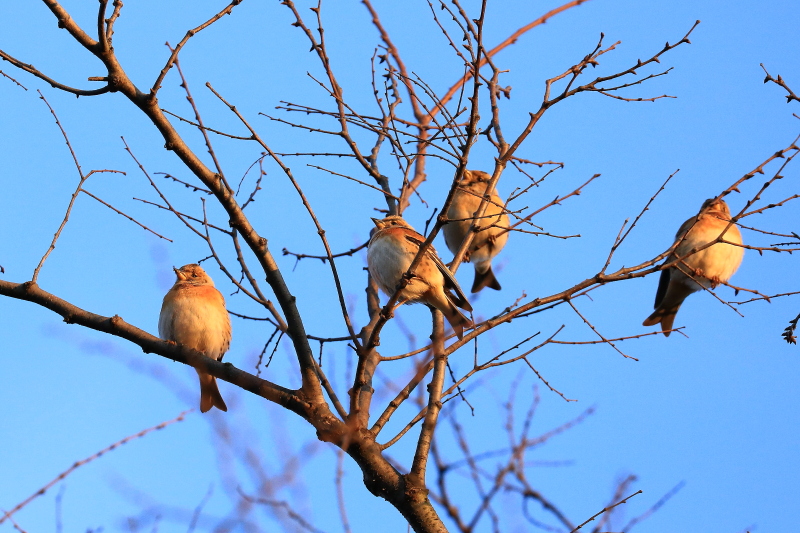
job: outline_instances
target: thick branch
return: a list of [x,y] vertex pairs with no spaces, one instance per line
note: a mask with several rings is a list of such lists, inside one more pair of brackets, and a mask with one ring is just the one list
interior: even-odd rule
[[193,349],[160,339],[126,322],[120,316],[107,317],[84,310],[42,289],[34,282],[16,283],[0,280],[0,294],[13,298],[32,302],[60,314],[68,324],[75,324],[123,338],[139,346],[145,353],[154,353],[166,358],[192,366],[216,377],[285,407],[304,418],[308,418],[310,406],[301,400],[296,392],[252,375],[227,363],[218,362]]

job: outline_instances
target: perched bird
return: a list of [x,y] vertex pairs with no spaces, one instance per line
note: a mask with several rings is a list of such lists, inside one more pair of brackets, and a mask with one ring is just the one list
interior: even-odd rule
[[[173,268],[177,276],[177,281],[164,297],[158,324],[159,335],[162,339],[175,342],[202,352],[208,357],[220,361],[229,347],[231,338],[231,324],[222,294],[215,288],[212,280],[198,264],[187,264],[178,269]],[[213,406],[223,411],[227,411],[227,407],[220,393],[214,376],[197,370],[201,386],[200,405],[201,412],[207,412]]]
[[728,205],[721,199],[708,199],[703,203],[699,214],[685,221],[676,234],[678,244],[666,261],[668,263],[682,259],[672,267],[662,270],[654,305],[655,310],[643,323],[644,327],[660,324],[665,336],[669,336],[676,315],[682,303],[688,295],[703,288],[714,288],[721,282],[727,282],[736,271],[741,263],[744,251],[742,247],[720,242],[696,252],[691,252],[719,238],[731,243],[742,244],[741,234],[734,223],[729,226],[731,217]]
[[[372,219],[377,228],[371,237],[368,249],[368,269],[380,288],[390,297],[394,294],[403,275],[409,268],[426,238],[416,232],[401,216],[389,216],[383,219]],[[457,307],[472,312],[472,308],[452,274],[437,255],[433,247],[429,247],[425,255],[414,271],[414,275],[399,295],[399,303],[413,303],[420,302],[441,311],[460,339],[463,334],[463,329],[472,325],[471,321],[460,312]]]
[[[505,245],[509,234],[505,229],[509,227],[509,220],[503,209],[503,202],[493,190],[484,217],[476,222],[482,229],[476,233],[463,259],[474,264],[475,276],[471,291],[475,293],[486,287],[498,290],[502,289],[491,268],[492,259],[500,252]],[[446,243],[451,252],[455,254],[468,234],[473,216],[477,210],[487,189],[491,177],[487,172],[465,170],[453,200],[446,214],[447,218],[451,220],[443,229]]]

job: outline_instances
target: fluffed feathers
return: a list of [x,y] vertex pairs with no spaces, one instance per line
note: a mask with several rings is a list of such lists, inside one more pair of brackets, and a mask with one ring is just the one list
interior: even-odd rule
[[[382,291],[391,297],[395,292],[403,276],[408,270],[425,239],[410,226],[405,220],[398,216],[390,216],[383,219],[372,219],[376,226],[368,246],[368,270]],[[472,308],[451,272],[441,260],[433,247],[429,247],[415,270],[414,275],[398,296],[398,301],[404,303],[424,303],[441,311],[459,338],[463,336],[463,329],[472,325],[471,321],[459,311],[458,307],[471,312]]]
[[[175,270],[177,281],[166,295],[163,302],[158,324],[159,336],[163,339],[173,341],[204,353],[209,358],[220,360],[229,348],[231,337],[231,325],[222,294],[214,286],[213,281],[198,264],[189,264]],[[223,411],[227,411],[227,407],[219,391],[215,377],[196,369],[201,386],[200,411],[205,413],[213,406]]]
[[[741,234],[735,224],[730,224],[731,217],[729,207],[722,199],[709,199],[704,202],[698,215],[690,218],[683,223],[676,234],[676,240],[679,244],[665,262],[666,265],[680,258],[679,262],[661,272],[655,303],[655,310],[643,323],[644,327],[659,324],[665,336],[669,336],[678,310],[687,296],[703,288],[714,288],[721,282],[727,282],[736,271],[741,263],[745,249],[734,244],[742,244]],[[701,250],[692,252],[722,237],[726,242],[719,242]]]
[[[464,259],[474,265],[475,277],[471,290],[474,294],[486,287],[500,291],[501,287],[494,274],[491,266],[492,260],[504,247],[508,239],[509,220],[503,209],[503,202],[496,192],[492,191],[484,216],[477,222],[482,229],[476,233]],[[455,254],[468,234],[475,213],[478,209],[492,176],[483,171],[465,170],[446,215],[451,221],[446,224],[443,229],[446,243],[451,252]]]

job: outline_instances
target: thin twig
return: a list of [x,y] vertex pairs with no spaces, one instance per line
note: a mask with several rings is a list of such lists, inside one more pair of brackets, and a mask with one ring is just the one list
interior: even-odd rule
[[86,194],[117,213],[138,225],[147,231],[162,239],[172,242],[172,240],[168,238],[163,236],[139,222],[130,216],[112,206],[98,197],[84,189],[80,189],[80,191]]
[[54,235],[49,247],[39,262],[32,275],[31,281],[36,282],[40,271],[48,257],[55,248],[58,240],[69,219],[72,209],[84,183],[92,173],[84,175],[79,162],[67,135],[59,120],[54,110],[39,89],[37,89],[40,99],[46,104],[56,123],[67,145],[80,178],[79,183],[72,195],[62,222]]
[[632,494],[620,501],[610,506],[604,508],[600,511],[573,529],[570,533],[574,533],[581,529],[584,526],[595,519],[599,516],[606,512],[610,511],[616,507],[625,503],[630,499],[635,496],[644,492],[642,490],[638,490],[638,491]]
[[186,415],[194,411],[194,408],[181,413],[177,417],[124,438],[86,458],[82,460],[77,461],[67,469],[23,501],[15,506],[10,511],[6,512],[4,517],[0,518],[0,524],[38,497],[44,495],[46,491],[51,488],[70,474],[82,466],[91,462],[105,454],[131,441],[145,436],[150,433],[164,428],[175,423],[183,421]]

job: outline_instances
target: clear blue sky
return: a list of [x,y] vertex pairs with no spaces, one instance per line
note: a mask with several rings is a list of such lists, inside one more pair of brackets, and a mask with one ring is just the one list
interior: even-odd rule
[[[702,205],[800,133],[800,104],[786,104],[783,90],[764,81],[759,62],[800,92],[800,15],[793,2],[592,0],[538,27],[496,58],[513,96],[503,107],[507,138],[520,130],[541,99],[545,79],[560,73],[592,50],[602,31],[608,44],[623,41],[588,77],[620,71],[683,36],[697,19],[703,20],[686,45],[665,56],[661,66],[674,71],[626,94],[632,96],[676,95],[653,103],[631,103],[583,94],[551,108],[519,153],[527,159],[563,161],[566,166],[518,204],[534,208],[571,191],[596,172],[603,175],[581,195],[535,219],[552,233],[583,235],[566,241],[514,234],[496,265],[503,292],[484,291],[473,303],[478,316],[493,316],[524,293],[530,298],[558,292],[599,271],[623,221],[636,215],[670,173],[680,171],[616,255],[611,268],[642,262],[667,249],[678,226]],[[503,446],[505,414],[497,408],[518,380],[517,417],[524,415],[537,385],[541,400],[531,434],[543,434],[594,406],[597,412],[583,423],[530,452],[532,483],[578,523],[603,508],[617,479],[634,473],[643,492],[626,504],[625,517],[641,514],[679,482],[686,486],[635,532],[774,532],[795,530],[800,489],[800,347],[786,345],[779,333],[800,310],[800,299],[782,298],[743,305],[744,319],[707,294],[695,294],[683,306],[676,322],[689,335],[655,336],[623,342],[620,347],[639,362],[624,358],[607,346],[552,346],[531,358],[539,373],[574,402],[566,403],[521,366],[486,374],[467,391],[475,416],[462,404],[456,412],[478,451]],[[157,197],[123,148],[122,135],[148,170],[192,179],[141,114],[119,94],[75,99],[1,62],[0,68],[29,88],[27,92],[0,76],[0,260],[6,281],[26,282],[50,242],[78,180],[68,149],[36,89],[40,89],[59,115],[84,170],[113,169],[127,173],[93,175],[85,188],[176,242],[158,239],[86,196],[79,197],[72,218],[40,277],[41,287],[94,313],[114,315],[155,334],[161,299],[172,282],[171,268],[208,256],[202,243],[166,214],[131,199]],[[299,457],[298,481],[287,489],[273,479],[274,500],[287,500],[321,531],[341,531],[333,484],[336,450],[316,441],[312,427],[279,408],[222,382],[229,413],[190,414],[185,421],[135,441],[84,467],[14,517],[26,531],[54,531],[58,496],[65,530],[132,530],[129,517],[140,517],[139,529],[153,530],[152,516],[161,515],[158,531],[186,531],[193,511],[211,490],[197,529],[213,530],[237,500],[236,487],[253,494],[262,481],[239,458],[251,446],[268,475],[279,477],[286,464]],[[10,509],[75,462],[126,436],[174,417],[197,404],[195,372],[116,339],[61,322],[57,315],[28,303],[1,298],[0,335],[5,371],[0,394],[0,509]],[[343,143],[271,122],[257,113],[276,114],[281,101],[331,108],[330,99],[305,72],[320,76],[319,63],[279,2],[246,1],[210,29],[194,38],[181,55],[182,66],[208,125],[240,134],[245,132],[203,86],[207,80],[242,111],[277,152],[344,151]],[[260,198],[248,209],[276,255],[312,335],[345,335],[327,265],[280,256],[281,249],[322,254],[316,232],[291,186],[275,166],[268,165]],[[197,1],[127,2],[116,28],[115,50],[130,76],[142,89],[149,87],[169,55],[166,48],[225,4]],[[0,49],[70,85],[92,89],[86,77],[103,75],[102,66],[67,36],[41,2],[3,2],[0,6]],[[337,252],[364,242],[381,195],[305,165],[318,164],[364,178],[347,161],[288,159]],[[374,2],[408,66],[438,92],[444,92],[462,71],[422,2]],[[327,43],[347,99],[372,114],[369,58],[379,40],[361,3],[323,3]],[[575,305],[607,337],[637,335],[650,310],[658,279],[654,277],[603,287]],[[593,334],[570,309],[558,309],[498,329],[481,340],[480,355],[487,358],[538,331],[548,335],[564,324],[563,340],[594,340]],[[747,252],[733,283],[769,294],[799,290],[797,256]],[[344,479],[352,531],[372,531],[377,520],[389,531],[406,531],[403,520],[388,504],[369,495],[354,464],[347,458]],[[490,46],[558,4],[490,1],[485,39]],[[251,371],[270,332],[257,324],[233,320],[234,339],[226,360]],[[419,229],[443,199],[453,173],[447,165],[433,160],[422,193],[430,208],[415,201],[406,216]],[[417,346],[427,338],[428,311],[418,306],[402,308],[384,335],[383,355],[402,353],[408,346],[399,325],[415,328]],[[337,263],[359,328],[365,322],[363,253]],[[259,155],[258,146],[218,141],[218,153],[236,181]],[[774,232],[798,231],[798,206],[793,204],[749,220],[751,225]],[[353,353],[341,345],[325,345],[324,362],[341,397]],[[288,345],[280,346],[265,377],[290,387],[298,386]],[[168,74],[160,105],[183,116],[191,115],[175,72]],[[232,311],[255,312],[216,268],[209,268]],[[798,192],[798,170],[792,166],[764,198],[775,202]],[[515,499],[497,505],[508,518],[504,531],[531,531]],[[95,26],[96,4],[72,0],[63,4],[87,30]],[[156,176],[182,209],[199,214],[199,199]],[[409,366],[384,364],[379,382],[404,382]],[[470,168],[492,168],[491,146],[477,145]],[[499,185],[501,196],[525,184],[525,178],[508,171]],[[729,200],[736,212],[758,188],[751,182]],[[456,374],[469,369],[472,346],[451,358]],[[406,465],[414,441],[400,442],[392,456]],[[199,133],[181,125],[188,141],[205,157]],[[745,242],[765,246],[775,238],[744,231]],[[269,511],[252,514],[264,531],[274,530]],[[382,170],[399,184],[397,170],[387,158]],[[468,287],[473,270],[466,264],[458,276]],[[215,438],[232,428],[237,438],[226,444]],[[224,226],[226,220],[213,207],[208,216]],[[745,299],[722,287],[722,299]],[[397,415],[405,420],[417,412],[410,406]],[[399,420],[385,430],[387,436],[403,427]],[[531,503],[532,515],[553,522]],[[449,259],[443,240],[435,244]]]

